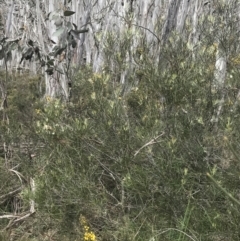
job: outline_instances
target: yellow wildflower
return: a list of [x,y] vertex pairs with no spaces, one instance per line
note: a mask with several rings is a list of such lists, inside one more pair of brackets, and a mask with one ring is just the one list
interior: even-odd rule
[[50,96],[46,96],[47,103],[48,102],[50,102],[52,100]]
[[89,225],[88,227],[86,219],[85,217],[81,215],[79,219],[81,225],[82,225],[84,233],[83,240],[86,241],[97,241],[96,236],[94,233],[94,232],[91,231]]
[[92,232],[85,232],[84,235],[84,241],[95,241],[96,239],[96,237],[94,233]]
[[36,114],[40,114],[41,112],[41,110],[39,109],[35,109]]

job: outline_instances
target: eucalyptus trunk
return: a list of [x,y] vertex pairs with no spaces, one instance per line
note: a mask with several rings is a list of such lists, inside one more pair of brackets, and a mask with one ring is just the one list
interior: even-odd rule
[[[104,0],[68,1],[61,0],[31,1],[22,0],[20,1],[5,1],[8,5],[2,4],[2,14],[6,20],[5,25],[5,35],[10,38],[22,38],[19,42],[19,48],[13,51],[14,58],[9,59],[9,65],[12,70],[19,68],[23,71],[27,69],[44,75],[46,87],[46,96],[54,97],[61,96],[68,100],[69,92],[68,86],[71,81],[71,72],[68,66],[73,66],[78,69],[87,64],[93,67],[94,72],[101,72],[106,66],[115,74],[118,67],[114,59],[109,58],[109,54],[114,55],[122,50],[121,42],[125,41],[125,37],[129,41],[125,48],[123,56],[121,69],[115,79],[120,81],[126,91],[132,84],[131,76],[138,67],[134,60],[133,55],[142,43],[151,47],[149,52],[157,67],[161,61],[162,50],[170,37],[177,34],[181,38],[194,50],[210,32],[211,28],[216,26],[217,22],[231,21],[238,12],[236,12],[237,6],[236,0],[221,1],[212,1],[198,0],[194,1],[182,0],[161,1],[157,0],[144,0],[138,1],[128,0],[116,1],[112,0],[108,1]],[[74,23],[77,29],[88,29],[88,32],[81,33],[77,39],[77,47],[71,50],[71,54],[67,53],[71,60],[66,60],[60,63],[56,59],[53,66],[58,66],[58,71],[52,75],[47,74],[47,67],[41,67],[36,56],[31,61],[25,60],[20,64],[21,55],[27,47],[27,43],[28,39],[32,39],[37,46],[39,46],[41,55],[46,57],[56,46],[60,46],[67,37],[66,33],[59,35],[54,35],[58,27],[56,18],[49,19],[49,13],[54,13],[61,18],[63,17],[68,21]],[[224,70],[218,69],[223,67],[226,63],[225,57],[219,57],[219,50],[216,57],[216,76]],[[106,52],[107,44],[109,37],[113,37],[114,43],[111,47],[111,52]],[[211,17],[215,23],[211,26],[203,26],[204,19]],[[228,11],[224,11],[225,6],[236,6],[230,10],[235,12],[230,16]],[[73,15],[64,17],[63,14],[67,9],[76,12]],[[224,72],[222,77],[216,78],[218,82],[224,83]],[[216,28],[212,33],[212,38],[217,38]],[[224,14],[221,16],[217,13],[222,9]],[[214,41],[218,42],[218,38]],[[218,18],[214,16],[219,15]],[[3,59],[1,63],[3,66]]]

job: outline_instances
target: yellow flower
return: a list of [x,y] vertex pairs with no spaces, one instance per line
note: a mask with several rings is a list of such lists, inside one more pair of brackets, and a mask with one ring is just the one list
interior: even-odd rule
[[85,231],[88,231],[89,229],[89,227],[85,225],[84,228]]
[[85,217],[81,215],[79,219],[79,221],[83,228],[84,233],[83,240],[86,241],[97,241],[96,236],[94,233],[95,232],[90,231],[90,229],[88,225],[87,224],[86,218]]
[[79,219],[80,223],[84,226],[85,223],[86,225],[86,218],[85,217],[81,215]]
[[41,110],[39,109],[35,109],[35,112],[38,114],[40,114]]
[[94,233],[92,232],[85,232],[84,236],[84,240],[87,241],[96,241],[96,237]]
[[51,100],[51,97],[50,96],[46,96],[47,103],[48,102],[52,101]]

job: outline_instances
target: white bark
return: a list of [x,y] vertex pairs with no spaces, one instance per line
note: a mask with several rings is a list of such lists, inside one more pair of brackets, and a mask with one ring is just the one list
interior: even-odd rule
[[179,22],[177,24],[177,31],[180,33],[182,33],[184,29],[184,25],[186,20],[188,10],[189,2],[188,0],[183,0],[182,3],[181,9],[179,15]]
[[162,31],[162,35],[163,45],[166,42],[170,34],[175,30],[176,30],[177,22],[177,18],[179,10],[179,8],[181,0],[170,0],[167,12],[167,14],[163,30]]
[[226,74],[227,69],[226,68],[226,56],[222,53],[223,54],[218,53],[221,51],[217,51],[216,58],[215,69],[215,73],[214,84],[216,88],[220,88],[221,89],[225,86]]
[[[7,34],[13,38],[20,35],[22,36],[22,45],[26,39],[31,38],[39,44],[41,49],[41,54],[46,54],[55,46],[49,43],[48,37],[58,44],[60,38],[52,36],[56,29],[54,22],[45,20],[49,12],[58,11],[62,15],[65,7],[77,13],[65,19],[77,24],[78,29],[88,28],[89,32],[81,34],[78,43],[78,48],[74,50],[74,57],[71,63],[77,67],[83,64],[88,64],[92,66],[94,71],[100,72],[106,64],[114,72],[116,69],[116,64],[113,58],[109,60],[105,55],[106,40],[108,35],[111,34],[116,38],[116,42],[112,52],[114,54],[121,51],[121,42],[126,34],[130,34],[131,47],[126,50],[125,59],[122,60],[127,67],[123,69],[121,74],[120,79],[123,84],[127,84],[128,74],[136,67],[132,57],[133,54],[141,43],[150,45],[149,52],[155,61],[156,65],[161,54],[161,47],[174,32],[185,40],[193,48],[199,44],[202,38],[201,19],[213,14],[217,5],[222,3],[217,3],[213,1],[197,0],[193,1],[185,0],[141,0],[137,1],[125,0],[120,1],[110,0],[87,0],[83,1],[73,0],[64,7],[64,0],[38,0],[32,3],[26,0],[16,1],[15,6],[20,6],[16,16],[12,7],[5,9],[5,19],[7,19],[5,28]],[[61,94],[68,98],[68,89],[67,85],[68,79],[62,75],[58,79],[50,77],[45,73],[46,91],[46,95],[53,97]],[[216,61],[216,74],[220,82],[223,82],[225,60],[220,56]],[[16,52],[10,64],[11,68],[17,68],[21,57],[21,53]],[[29,68],[35,71],[40,68],[38,64],[34,65],[24,61],[23,67]],[[229,6],[236,4],[236,0],[226,0]],[[24,24],[25,29],[22,32],[18,30],[20,24]],[[13,6],[13,0],[8,1],[9,6]],[[236,16],[240,14],[236,6]],[[187,23],[188,31],[186,31],[186,24]],[[63,65],[59,67],[63,69]]]
[[[35,182],[33,178],[30,178],[30,183],[31,191],[34,197],[36,190]],[[32,198],[30,201],[30,213],[34,213],[35,211],[35,202]]]

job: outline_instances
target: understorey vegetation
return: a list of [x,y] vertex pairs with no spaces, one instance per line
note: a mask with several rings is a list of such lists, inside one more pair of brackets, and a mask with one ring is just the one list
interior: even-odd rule
[[[20,39],[15,40],[2,39],[1,59],[5,64],[0,73],[1,104],[0,109],[0,240],[41,241],[174,241],[201,241],[240,240],[240,147],[240,110],[239,101],[240,56],[237,42],[239,31],[234,4],[224,4],[225,1],[214,1],[210,6],[215,11],[205,17],[188,18],[181,26],[176,24],[172,13],[181,5],[179,0],[176,5],[170,3],[165,25],[161,18],[154,32],[131,22],[134,7],[123,20],[127,27],[116,33],[113,28],[103,33],[85,29],[76,28],[72,23],[70,34],[94,33],[95,46],[101,54],[95,60],[101,59],[101,64],[90,64],[93,55],[84,50],[80,53],[88,59],[79,66],[69,58],[59,60],[58,64],[67,64],[67,71],[61,72],[53,63],[64,51],[67,56],[72,50],[69,43],[74,44],[74,50],[82,38],[73,39],[63,47],[58,46],[57,53],[46,56],[48,71],[38,68],[38,59],[32,63],[38,75],[24,69],[8,68],[12,51],[17,49]],[[76,13],[64,8],[47,17],[60,21],[59,25],[70,23],[70,16]],[[191,3],[192,9],[192,15],[197,14],[198,4]],[[57,30],[57,38],[62,32],[68,33],[65,25]],[[61,88],[59,75],[67,81]],[[207,1],[201,5],[204,17]],[[28,55],[24,55],[23,63],[27,65]],[[32,56],[35,46],[29,43]],[[117,14],[110,3],[109,8]]]
[[[8,86],[8,121],[1,121],[1,141],[12,148],[7,151],[1,146],[1,199],[0,208],[3,215],[15,215],[15,219],[1,219],[2,240],[11,240],[177,240],[239,240],[239,167],[239,106],[236,91],[239,74],[235,62],[229,63],[232,73],[228,78],[225,101],[218,122],[212,121],[219,101],[219,92],[212,84],[214,70],[210,67],[213,63],[212,51],[207,51],[199,58],[182,58],[183,54],[191,56],[192,52],[184,45],[181,51],[177,45],[168,56],[174,53],[174,58],[167,60],[163,68],[153,69],[148,55],[141,67],[141,77],[136,85],[123,94],[121,84],[114,79],[116,73],[105,71],[101,73],[93,73],[90,67],[85,67],[75,75],[72,88],[72,97],[67,103],[44,95],[39,92],[39,86],[43,84],[40,77],[32,77],[15,74],[9,75]],[[25,218],[23,217],[34,204],[34,212]],[[30,180],[34,180],[34,192]]]

